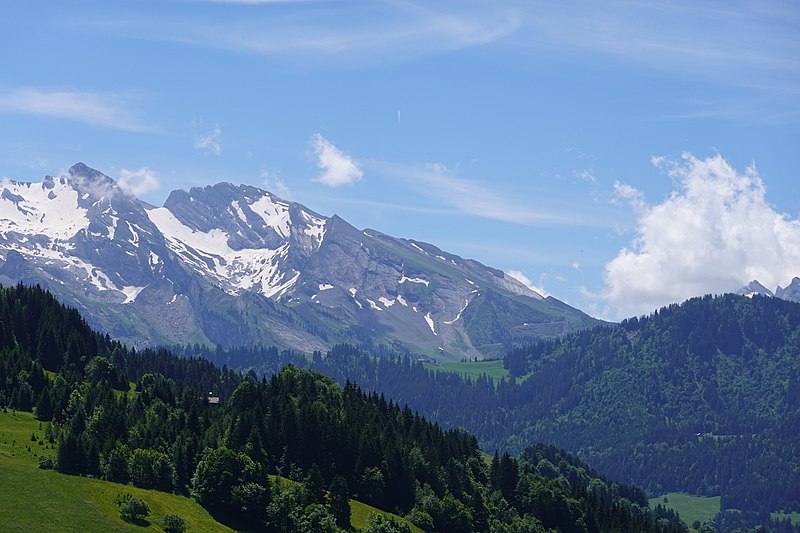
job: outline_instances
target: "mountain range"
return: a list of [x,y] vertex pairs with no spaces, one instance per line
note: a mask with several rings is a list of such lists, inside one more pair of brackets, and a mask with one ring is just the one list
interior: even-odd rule
[[64,175],[32,183],[5,180],[0,185],[0,284],[38,284],[54,293],[60,300],[78,309],[93,326],[132,346],[193,343],[231,345],[271,344],[306,351],[323,350],[335,343],[350,342],[368,346],[382,345],[435,359],[500,357],[513,344],[554,337],[602,323],[552,297],[544,297],[504,272],[458,256],[419,241],[392,237],[374,230],[358,230],[337,215],[326,217],[253,186],[226,183],[171,192],[162,207],[155,207],[126,193],[112,178],[79,162]]
[[779,298],[784,300],[796,302],[800,303],[800,277],[794,277],[787,287],[778,286],[774,292],[770,290],[757,280],[754,280],[735,293],[738,294],[751,297],[755,295],[759,295]]

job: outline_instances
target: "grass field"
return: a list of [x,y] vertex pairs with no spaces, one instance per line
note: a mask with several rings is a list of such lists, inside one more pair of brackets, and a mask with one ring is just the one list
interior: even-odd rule
[[771,517],[778,520],[783,520],[787,517],[789,517],[793,525],[797,526],[800,525],[800,512],[792,512],[790,513],[778,512],[771,513]]
[[454,372],[466,377],[475,378],[479,377],[484,374],[496,380],[509,376],[508,372],[503,366],[503,360],[488,360],[490,361],[466,362],[459,361],[457,362],[447,362],[439,365],[425,364],[426,368],[438,371],[445,371]]
[[[702,523],[711,519],[720,511],[720,496],[712,497],[694,496],[682,493],[669,493],[649,500],[650,506],[654,508],[658,504],[671,508],[678,512],[682,520],[690,526],[696,520]],[[663,502],[666,496],[667,502]]]
[[363,503],[354,500],[350,500],[351,512],[351,524],[354,528],[361,529],[365,527],[370,514],[376,513],[381,514],[388,518],[392,518],[396,521],[406,523],[411,529],[413,533],[424,533],[422,530],[398,515],[382,511],[378,509]]
[[[161,531],[163,515],[176,514],[184,517],[188,532],[229,532],[233,530],[214,520],[199,504],[187,497],[84,477],[72,476],[38,468],[39,455],[55,455],[55,448],[44,440],[44,424],[36,420],[31,412],[0,412],[0,518],[3,532],[47,531]],[[117,495],[128,492],[146,501],[152,511],[143,525],[130,524],[120,518],[117,506],[114,502]],[[370,514],[378,513],[409,525],[414,533],[423,533],[420,529],[400,517],[351,499],[351,526],[363,529]]]
[[[217,522],[197,503],[186,497],[83,477],[65,475],[49,470],[38,469],[38,456],[43,455],[55,455],[55,449],[44,441],[44,431],[31,413],[16,412],[0,413],[0,502],[0,520],[4,531],[161,531],[162,516],[175,513],[185,519],[188,531],[209,532],[233,531]],[[129,524],[121,519],[114,501],[117,495],[127,491],[147,502],[152,511],[143,525]],[[31,434],[36,435],[36,441],[31,441]]]

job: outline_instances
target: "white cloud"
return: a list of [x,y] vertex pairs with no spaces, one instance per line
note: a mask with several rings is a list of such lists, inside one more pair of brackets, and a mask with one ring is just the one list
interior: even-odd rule
[[354,183],[362,178],[363,173],[356,162],[347,154],[342,151],[318,133],[315,133],[310,140],[311,148],[317,158],[317,166],[323,171],[320,175],[313,179],[313,181],[332,187],[338,187],[344,185],[349,185]]
[[156,173],[147,167],[142,167],[135,170],[120,169],[117,184],[124,192],[132,196],[137,197],[156,190],[160,189],[160,182]]
[[532,290],[546,298],[550,296],[550,293],[544,288],[543,283],[547,275],[542,274],[537,285],[532,282],[527,276],[520,271],[516,270],[511,270],[506,272],[507,275],[519,281]]
[[262,170],[261,175],[266,190],[275,194],[281,198],[287,200],[292,200],[292,195],[288,187],[285,182],[272,172],[268,170]]
[[792,2],[750,3],[705,3],[688,0],[632,2],[622,0],[591,4],[576,2],[528,2],[521,31],[517,32],[515,41],[534,49],[573,50],[618,58],[623,61],[681,77],[706,80],[727,87],[735,86],[747,90],[747,97],[733,100],[688,103],[693,110],[687,116],[756,116],[781,110],[796,117],[798,113],[798,87],[800,67],[800,42],[796,37],[800,16]]
[[36,88],[17,88],[0,92],[0,110],[44,116],[53,118],[69,120],[116,129],[139,132],[153,131],[154,128],[143,123],[133,105],[137,98],[129,93],[109,93],[67,90],[44,90]]
[[522,200],[510,197],[480,182],[462,177],[445,165],[439,163],[420,165],[408,165],[373,161],[366,164],[378,173],[397,178],[402,183],[418,192],[454,208],[457,213],[517,224],[533,226],[541,225],[598,226],[611,226],[613,222],[609,217],[586,208],[577,213],[573,204],[559,209],[551,209],[546,206],[546,199],[540,197]]
[[194,144],[195,149],[202,152],[211,153],[218,156],[221,154],[221,138],[222,134],[219,125],[215,125],[213,129],[203,134],[196,136]]
[[579,171],[573,171],[574,175],[582,180],[592,184],[596,184],[597,180],[593,170],[588,168],[586,168]]
[[640,213],[646,209],[647,205],[645,197],[643,193],[630,185],[615,181],[613,185],[614,189],[614,192],[611,198],[612,203],[627,203],[633,208],[636,213]]
[[735,291],[755,278],[772,289],[800,274],[800,221],[775,211],[765,200],[766,189],[755,168],[750,166],[743,172],[736,171],[720,154],[703,160],[685,153],[682,163],[672,162],[668,167],[670,176],[681,185],[662,203],[648,206],[639,194],[620,188],[639,203],[638,227],[635,239],[606,265],[604,274],[605,288],[601,296],[618,318],[647,313],[661,306],[698,295]]
[[173,41],[191,45],[226,49],[325,65],[336,63],[379,64],[488,44],[508,36],[520,27],[520,11],[518,6],[508,3],[488,6],[478,2],[460,2],[453,7],[429,2],[407,1],[341,2],[332,7],[329,2],[272,2],[261,0],[230,0],[222,3],[251,4],[216,20],[211,24],[197,13],[196,7],[187,2],[186,8],[171,14],[129,16],[123,21],[94,16],[79,22],[92,27],[141,38]]

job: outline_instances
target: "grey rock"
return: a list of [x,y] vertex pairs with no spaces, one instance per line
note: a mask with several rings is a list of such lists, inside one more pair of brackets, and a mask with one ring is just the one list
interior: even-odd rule
[[227,183],[171,193],[162,208],[156,208],[128,195],[109,177],[78,162],[65,177],[47,177],[40,183],[4,182],[0,202],[0,283],[38,283],[81,311],[92,325],[132,345],[199,343],[224,345],[271,344],[307,351],[323,350],[335,343],[382,344],[439,359],[502,356],[511,345],[559,335],[602,323],[552,297],[544,298],[501,271],[449,253],[427,243],[392,237],[374,230],[360,231],[335,214],[329,218],[255,187]]

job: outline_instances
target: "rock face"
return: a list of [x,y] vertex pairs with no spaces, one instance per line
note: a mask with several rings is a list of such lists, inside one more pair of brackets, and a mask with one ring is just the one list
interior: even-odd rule
[[126,194],[111,178],[78,162],[65,176],[43,178],[41,183],[0,182],[0,284],[40,284],[83,313],[93,325],[130,344],[210,343],[223,345],[272,344],[307,351],[326,348],[337,342],[386,345],[438,359],[501,355],[512,343],[551,337],[600,323],[552,297],[545,298],[498,270],[443,251],[430,244],[392,237],[373,230],[360,231],[335,215],[329,218],[252,186],[225,183],[171,193],[162,208],[153,207]]
[[747,285],[735,293],[737,294],[751,297],[755,295],[760,295],[780,298],[781,299],[800,303],[800,277],[794,277],[789,285],[784,288],[778,286],[774,293],[765,287],[755,279]]
[[778,287],[776,291],[775,296],[782,299],[800,303],[800,278],[794,277],[789,285],[785,288]]

